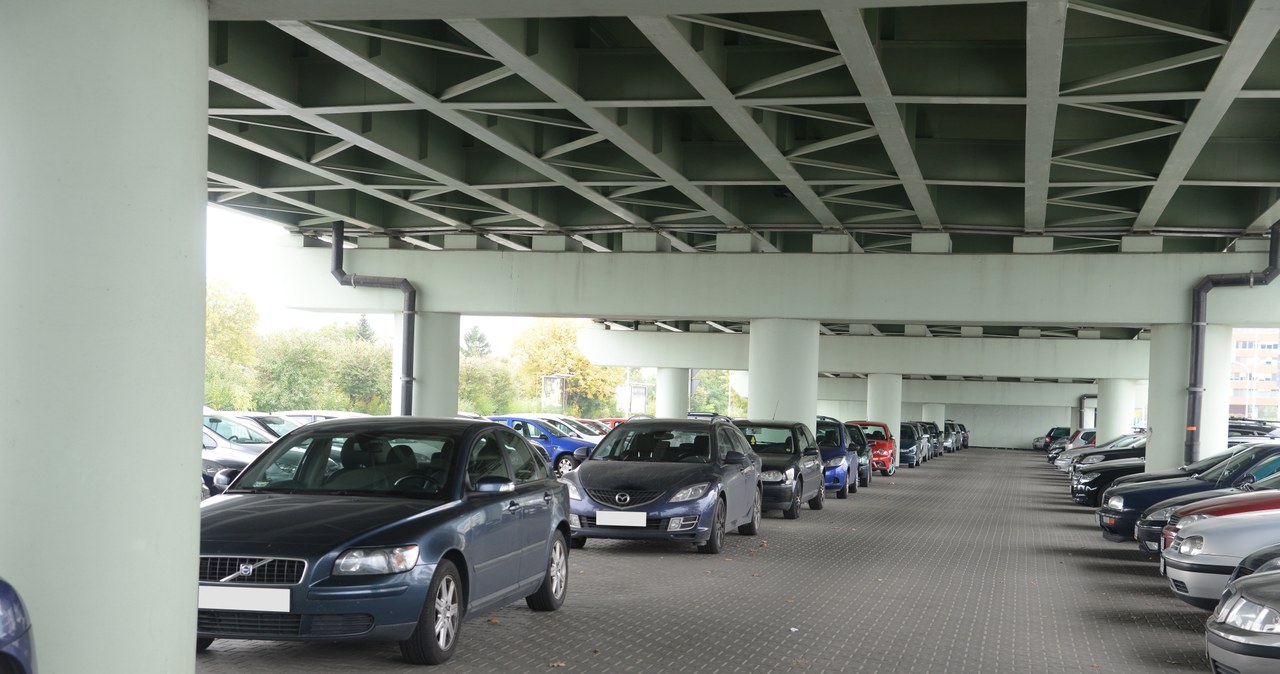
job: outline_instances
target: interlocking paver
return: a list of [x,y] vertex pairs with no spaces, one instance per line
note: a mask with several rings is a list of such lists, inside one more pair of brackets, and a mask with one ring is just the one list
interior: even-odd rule
[[[1155,562],[1132,545],[1105,542],[1092,519],[1092,511],[1071,504],[1063,476],[1046,465],[1040,453],[971,448],[888,478],[881,477],[847,500],[828,499],[824,511],[805,510],[795,522],[768,513],[760,537],[729,536],[723,556],[699,556],[690,546],[597,540],[572,553],[569,596],[561,612],[536,614],[519,603],[465,623],[455,660],[429,671],[445,673],[514,672],[821,672],[1010,674],[1204,672],[1203,623],[1206,614],[1176,600],[1157,573]],[[197,674],[361,672],[419,672],[425,670],[404,663],[395,644],[308,643],[219,641],[197,659]]]

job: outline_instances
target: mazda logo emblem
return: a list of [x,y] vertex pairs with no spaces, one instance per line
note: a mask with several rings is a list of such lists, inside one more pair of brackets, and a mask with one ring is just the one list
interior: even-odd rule
[[625,493],[618,493],[615,497],[615,501],[618,505],[622,505],[624,506],[630,502],[631,498],[629,494]]
[[249,576],[253,574],[255,567],[251,564],[246,563],[240,565],[239,570],[240,575],[245,576]]

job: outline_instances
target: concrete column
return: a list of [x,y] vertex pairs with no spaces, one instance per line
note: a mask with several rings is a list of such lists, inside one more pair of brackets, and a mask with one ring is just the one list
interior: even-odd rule
[[938,425],[939,429],[943,429],[946,417],[946,407],[944,404],[932,403],[926,403],[922,405],[922,421],[930,421]]
[[[867,420],[883,421],[897,438],[902,416],[902,376],[898,374],[873,374],[868,374],[867,397]],[[899,458],[895,456],[895,464]]]
[[460,314],[428,312],[418,314],[415,327],[415,347],[413,413],[418,416],[454,416],[458,411]]
[[690,370],[686,368],[658,368],[657,372],[656,405],[656,416],[662,418],[685,418],[689,410],[689,396]]
[[751,321],[748,362],[750,393],[748,400],[748,416],[754,419],[777,419],[804,422],[812,430],[816,422],[817,398],[818,322],[808,320],[771,319],[759,319]]
[[[1187,388],[1189,379],[1190,347],[1190,327],[1186,325],[1158,325],[1152,331],[1150,382],[1148,398],[1151,439],[1148,444],[1147,470],[1152,471],[1167,469],[1187,463],[1184,456],[1187,418]],[[1205,338],[1204,379],[1200,424],[1200,447],[1197,459],[1225,452],[1230,393],[1229,371],[1231,356],[1231,328],[1223,325],[1208,325]]]
[[1127,379],[1101,379],[1098,383],[1098,393],[1096,419],[1097,439],[1099,443],[1133,432],[1136,381]]
[[[190,0],[68,0],[54,3],[4,3],[0,28],[0,128],[5,129],[0,159],[0,285],[0,400],[1,510],[5,519],[0,571],[19,591],[30,611],[41,672],[191,672],[194,668],[198,539],[198,409],[202,401],[207,104],[207,3]],[[148,431],[122,435],[119,422],[143,412]]]

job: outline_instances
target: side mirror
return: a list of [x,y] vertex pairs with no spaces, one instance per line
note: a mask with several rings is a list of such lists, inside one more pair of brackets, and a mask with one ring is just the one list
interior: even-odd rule
[[1251,475],[1245,475],[1235,482],[1234,487],[1247,490],[1251,489],[1253,484],[1256,480],[1255,476]]
[[736,465],[744,465],[749,463],[749,459],[744,453],[736,451],[730,451],[725,454],[724,461],[725,464]]
[[574,460],[579,463],[586,461],[588,458],[591,450],[587,447],[581,447],[574,450],[573,453]]
[[815,447],[810,446],[803,451],[803,455],[808,456],[820,456],[820,451]]
[[224,490],[237,478],[241,471],[239,469],[225,468],[215,473],[213,480],[213,484],[222,490]]
[[545,441],[549,441],[550,440],[547,434],[543,433],[542,433],[537,436],[537,439]]
[[515,486],[513,482],[503,477],[495,476],[485,476],[477,480],[475,485],[476,491],[484,493],[506,493],[515,491]]

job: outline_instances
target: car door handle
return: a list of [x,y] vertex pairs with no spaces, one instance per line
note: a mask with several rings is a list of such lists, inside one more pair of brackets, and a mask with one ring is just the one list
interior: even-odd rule
[[519,503],[515,501],[511,501],[506,507],[505,510],[508,512],[514,512],[519,511],[521,507]]
[[550,492],[546,492],[543,496],[543,501],[549,503],[552,501],[553,497],[551,493]]

